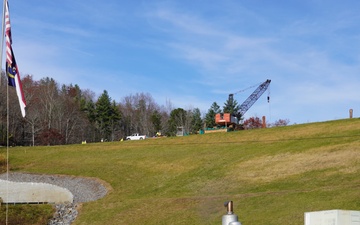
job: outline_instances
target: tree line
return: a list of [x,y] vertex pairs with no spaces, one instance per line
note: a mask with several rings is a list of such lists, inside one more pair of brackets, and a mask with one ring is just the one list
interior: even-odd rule
[[138,133],[154,137],[159,131],[165,136],[175,136],[180,126],[186,133],[193,134],[206,127],[215,127],[215,114],[221,112],[228,112],[236,110],[237,102],[226,102],[223,110],[214,102],[203,118],[199,108],[188,109],[174,108],[169,100],[165,105],[159,105],[149,93],[138,93],[125,96],[121,101],[117,102],[111,98],[106,90],[98,97],[90,89],[82,89],[77,85],[71,85],[60,84],[53,79],[48,77],[35,81],[31,75],[27,75],[21,80],[27,104],[26,109],[26,118],[22,117],[20,111],[15,89],[7,86],[6,77],[2,73],[0,89],[0,111],[1,115],[0,126],[0,145],[21,145],[56,145],[80,143],[84,141],[88,142],[111,141],[117,141],[133,133]]

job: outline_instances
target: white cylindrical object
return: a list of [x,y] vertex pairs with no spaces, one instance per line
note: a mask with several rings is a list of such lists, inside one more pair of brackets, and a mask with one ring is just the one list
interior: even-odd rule
[[241,225],[241,223],[237,221],[235,222],[230,222],[229,225]]
[[[230,225],[231,222],[237,222],[238,220],[238,216],[234,214],[229,214],[227,215],[223,215],[222,220],[222,225]],[[235,225],[237,224],[232,224]]]

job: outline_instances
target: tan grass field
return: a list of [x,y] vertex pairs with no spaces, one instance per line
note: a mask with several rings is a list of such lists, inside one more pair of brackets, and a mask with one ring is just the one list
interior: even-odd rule
[[241,174],[239,181],[244,180],[254,182],[270,182],[287,178],[296,175],[301,174],[315,170],[324,170],[332,168],[337,169],[337,172],[346,173],[356,173],[360,168],[360,146],[352,146],[343,145],[339,146],[335,146],[311,150],[300,153],[286,153],[270,156],[264,156],[249,160],[238,164],[233,172]]

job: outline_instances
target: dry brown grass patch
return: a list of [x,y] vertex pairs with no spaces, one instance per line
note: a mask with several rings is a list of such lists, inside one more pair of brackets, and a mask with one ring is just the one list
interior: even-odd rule
[[360,169],[359,160],[360,162],[360,147],[354,146],[331,146],[319,148],[305,152],[292,154],[293,153],[283,153],[275,155],[265,156],[239,163],[239,164],[235,166],[235,170],[228,176],[234,176],[234,174],[238,174],[237,178],[239,181],[244,180],[254,182],[262,181],[263,182],[268,182],[285,178],[290,176],[299,174],[310,171],[323,169],[336,168],[343,173],[353,173]]

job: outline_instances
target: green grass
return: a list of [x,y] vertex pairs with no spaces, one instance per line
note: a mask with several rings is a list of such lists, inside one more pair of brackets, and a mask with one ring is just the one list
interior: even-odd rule
[[2,205],[0,209],[0,224],[6,224],[6,211],[8,212],[8,219],[7,224],[12,225],[42,225],[47,224],[50,219],[51,219],[54,212],[53,208],[49,205],[8,205],[8,210],[6,210],[6,205]]
[[221,217],[226,211],[222,204],[228,200],[234,201],[235,212],[242,224],[271,225],[303,225],[304,212],[333,209],[360,210],[360,119],[351,119],[264,129],[188,136],[184,137],[154,139],[109,143],[95,143],[83,145],[35,147],[19,147],[10,149],[11,171],[52,174],[60,174],[100,178],[113,188],[105,198],[94,202],[84,203],[80,213],[74,224],[145,224],[152,225],[167,224],[221,224]]

